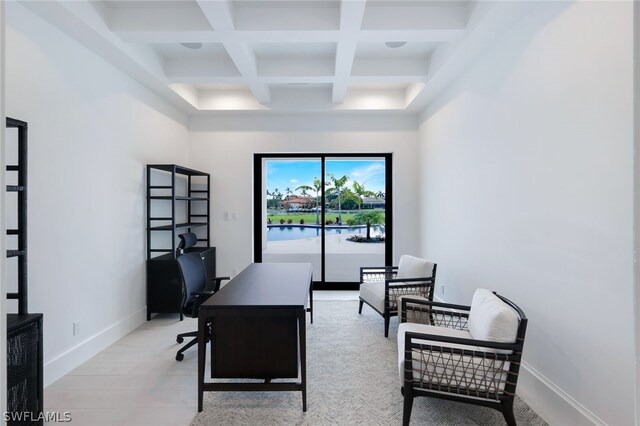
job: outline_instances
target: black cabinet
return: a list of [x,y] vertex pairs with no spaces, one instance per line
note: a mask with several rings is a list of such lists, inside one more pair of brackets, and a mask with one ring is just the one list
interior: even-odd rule
[[42,314],[8,314],[7,319],[7,410],[9,417],[8,425],[43,425],[43,419],[40,415],[43,411],[43,375]]
[[[147,278],[146,288],[147,294],[147,321],[155,313],[179,313],[182,321],[181,305],[183,298],[181,280],[178,264],[176,260],[177,234],[191,232],[197,235],[197,246],[186,249],[185,252],[199,252],[203,258],[209,280],[216,277],[215,247],[210,247],[210,174],[173,164],[147,164],[147,264],[146,268]],[[155,240],[155,247],[151,235],[158,235],[162,238]]]
[[[147,320],[151,320],[151,314],[156,313],[179,313],[182,321],[181,305],[183,298],[183,293],[180,274],[178,264],[173,254],[166,254],[151,259],[147,261]],[[199,252],[205,265],[208,281],[216,277],[216,262],[215,247],[193,247],[185,250],[185,253],[192,252]]]

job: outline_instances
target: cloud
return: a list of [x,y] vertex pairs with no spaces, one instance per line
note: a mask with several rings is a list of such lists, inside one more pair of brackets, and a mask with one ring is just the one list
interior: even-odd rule
[[353,180],[357,180],[360,184],[372,183],[372,181],[380,180],[384,177],[385,169],[384,163],[380,162],[376,162],[364,168],[355,169],[351,172],[351,176]]
[[297,179],[293,178],[288,181],[293,184],[295,184],[299,182]]

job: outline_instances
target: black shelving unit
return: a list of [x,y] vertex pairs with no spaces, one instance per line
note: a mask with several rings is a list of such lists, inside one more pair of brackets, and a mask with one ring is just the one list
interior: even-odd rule
[[[181,307],[183,298],[179,270],[176,260],[177,234],[185,232],[193,232],[199,235],[197,247],[188,248],[185,252],[199,252],[204,261],[208,277],[216,277],[215,262],[215,247],[210,247],[210,174],[173,164],[155,164],[147,166],[147,320],[150,320],[153,313],[179,313],[182,321]],[[171,233],[170,246],[152,247],[152,235],[157,232],[162,233]],[[170,214],[164,215],[155,213],[154,202],[170,203]],[[186,218],[179,218],[187,221],[178,221],[178,204],[183,202],[186,207]],[[186,179],[186,193],[178,193],[178,179]],[[171,184],[155,184],[161,178]],[[156,177],[158,173],[167,175]],[[165,205],[164,211],[168,210]]]
[[27,255],[27,177],[28,167],[27,156],[28,126],[26,122],[6,117],[6,127],[18,129],[18,153],[17,164],[6,166],[6,172],[17,172],[17,183],[6,186],[7,192],[17,193],[17,228],[11,228],[6,231],[7,236],[17,236],[16,247],[7,249],[6,258],[17,257],[17,292],[7,292],[7,298],[18,300],[17,313],[7,314],[7,409],[9,413],[30,413],[29,418],[35,421],[17,421],[10,417],[8,424],[33,424],[42,425],[43,395],[43,314],[28,314]]
[[[147,166],[147,260],[152,260],[152,253],[172,253],[175,260],[176,238],[176,231],[190,232],[193,228],[206,227],[204,235],[197,240],[208,247],[210,235],[210,215],[209,208],[210,186],[210,174],[173,164],[156,164]],[[151,248],[151,236],[154,231],[171,231],[171,247],[157,248]],[[152,200],[163,200],[171,202],[171,212],[169,216],[153,216]],[[153,185],[153,170],[170,173],[171,185]],[[177,224],[176,217],[177,202],[187,202],[187,222]],[[187,194],[181,195],[177,193],[176,182],[180,176],[187,178]],[[206,214],[196,214],[192,212],[192,203],[206,203]],[[206,185],[205,190],[195,186],[194,177],[206,177]]]

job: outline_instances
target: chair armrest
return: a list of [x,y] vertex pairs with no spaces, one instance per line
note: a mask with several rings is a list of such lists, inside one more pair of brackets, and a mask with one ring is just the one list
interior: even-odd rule
[[217,277],[210,279],[210,283],[212,284],[208,287],[210,287],[211,291],[216,292],[220,289],[221,283],[224,280],[230,280],[230,277],[225,276],[223,277]]
[[[472,356],[480,356],[480,354],[490,354],[491,359],[498,359],[509,360],[511,354],[482,351],[458,348],[453,348],[446,345],[440,346],[425,342],[421,343],[411,343],[412,339],[434,342],[440,342],[448,344],[453,344],[471,346],[507,351],[517,351],[519,347],[518,343],[506,343],[463,338],[424,333],[412,332],[405,332],[405,350],[429,348],[433,348],[438,351],[445,351],[449,353]],[[407,356],[405,351],[405,357]]]
[[193,301],[192,315],[191,316],[195,318],[197,316],[199,309],[200,304],[207,300],[208,298],[214,294],[214,291],[201,291],[199,292],[193,292],[192,294],[194,298]]
[[409,284],[414,283],[428,283],[433,284],[434,280],[433,277],[418,277],[416,278],[394,278],[386,279],[385,281],[389,284],[393,284],[397,283],[400,284],[405,283]]
[[360,283],[365,283],[364,279],[366,275],[372,275],[379,276],[380,279],[375,281],[381,281],[385,279],[393,277],[397,273],[398,267],[396,266],[375,266],[371,267],[360,267]]
[[409,295],[402,298],[399,309],[399,320],[401,323],[405,322],[418,323],[450,328],[464,330],[468,330],[468,319],[470,310],[469,306],[451,304],[431,301],[420,298],[413,298]]
[[[492,400],[499,399],[501,395],[514,395],[522,356],[521,344],[516,343],[510,344],[415,332],[406,332],[404,336],[404,369],[403,380],[405,388],[415,388],[453,393]],[[451,344],[469,346],[469,348],[451,347]]]
[[214,294],[214,291],[201,291],[199,292],[193,292],[194,297],[199,298],[207,298]]

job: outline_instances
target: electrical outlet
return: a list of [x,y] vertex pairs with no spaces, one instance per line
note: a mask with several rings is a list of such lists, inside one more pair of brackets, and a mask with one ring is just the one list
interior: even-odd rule
[[234,221],[238,219],[238,213],[236,212],[232,212],[231,215],[232,220],[234,220]]
[[77,321],[73,322],[73,335],[75,336],[80,335],[81,329],[81,325],[80,321]]

